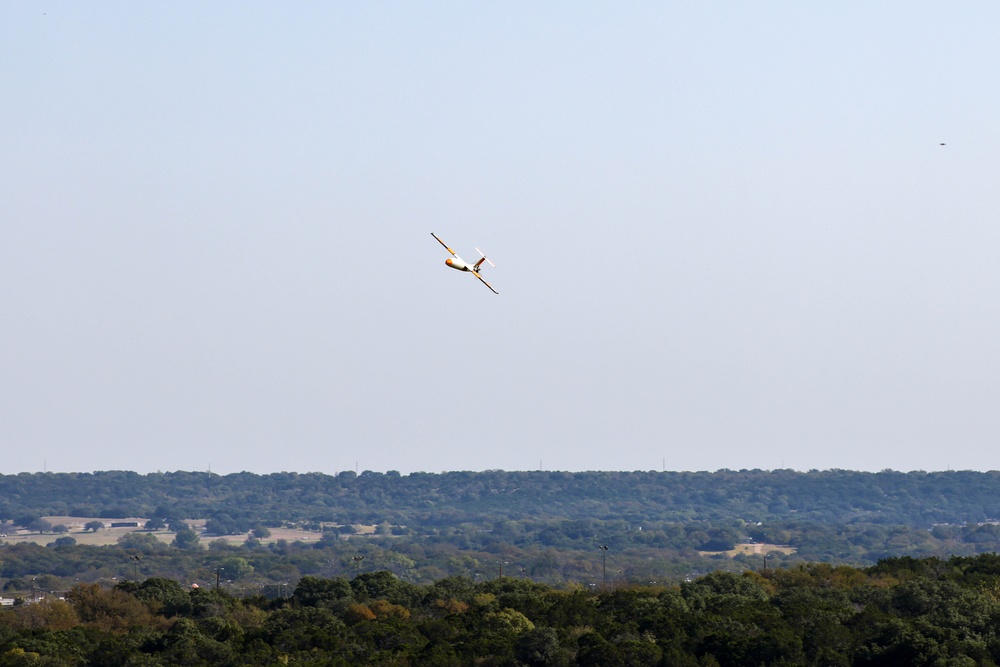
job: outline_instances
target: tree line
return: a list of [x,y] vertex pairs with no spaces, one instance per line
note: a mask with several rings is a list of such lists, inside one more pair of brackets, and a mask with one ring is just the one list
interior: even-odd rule
[[872,665],[997,665],[1000,659],[1000,557],[993,554],[945,559],[890,558],[868,568],[814,564],[744,573],[715,572],[673,585],[557,589],[516,577],[500,576],[478,582],[466,577],[448,577],[423,586],[407,582],[387,571],[365,572],[352,577],[304,577],[292,588],[273,598],[262,595],[236,596],[221,586],[190,587],[170,578],[156,577],[112,585],[76,584],[62,599],[45,598],[0,611],[0,666],[17,665],[353,665],[615,666]]
[[[181,472],[144,475],[128,472],[19,474],[0,476],[0,534],[19,528],[53,534],[47,549],[0,545],[0,587],[13,592],[29,577],[50,577],[57,566],[61,580],[92,581],[124,576],[136,568],[131,556],[140,554],[139,575],[196,579],[221,558],[243,558],[252,569],[240,568],[240,586],[272,585],[309,575],[346,576],[386,568],[409,582],[424,584],[451,576],[484,577],[504,561],[531,580],[555,586],[592,583],[599,574],[598,546],[609,546],[614,579],[632,584],[677,580],[715,570],[760,569],[766,560],[774,568],[814,562],[868,566],[884,558],[970,556],[1000,550],[1000,487],[996,473],[951,472],[725,471],[710,473],[521,472],[381,473],[226,475]],[[128,534],[116,548],[82,547],[63,524],[52,525],[42,517],[55,516],[144,517],[143,529],[173,531],[169,546],[142,532]],[[270,540],[270,530],[283,527],[313,530],[316,536],[305,543]],[[185,519],[206,518],[204,531],[193,531]],[[729,551],[743,542],[761,546],[738,554]],[[237,534],[248,536],[238,545],[216,539]],[[357,524],[375,525],[374,534],[358,535]],[[87,521],[86,530],[97,530],[103,522]],[[768,553],[769,545],[784,545],[790,548]]]
[[1000,471],[896,472],[753,470],[702,472],[511,472],[493,470],[481,472],[414,473],[344,472],[334,475],[317,473],[229,474],[178,471],[143,475],[124,471],[85,473],[27,473],[0,476],[0,521],[23,514],[116,517],[144,516],[213,517],[224,515],[234,522],[304,521],[422,526],[451,525],[484,517],[523,520],[535,518],[681,522],[738,519],[755,522],[796,521],[924,526],[983,522],[1000,518]]

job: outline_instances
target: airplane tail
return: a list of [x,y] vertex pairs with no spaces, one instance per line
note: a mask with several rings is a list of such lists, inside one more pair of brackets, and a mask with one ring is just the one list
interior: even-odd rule
[[477,261],[473,268],[477,272],[484,261],[490,264],[494,268],[496,268],[495,264],[490,260],[487,257],[479,248],[475,248],[477,252],[481,255],[481,259]]

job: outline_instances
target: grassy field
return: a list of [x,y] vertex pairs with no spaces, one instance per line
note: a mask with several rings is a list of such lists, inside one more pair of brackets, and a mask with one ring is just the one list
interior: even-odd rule
[[[148,519],[137,517],[114,519],[114,523],[125,522],[136,522],[139,527],[110,527],[113,520],[91,517],[43,516],[52,526],[65,525],[70,531],[66,533],[32,533],[26,530],[10,531],[4,536],[0,536],[0,543],[14,544],[19,543],[35,543],[43,546],[55,541],[59,536],[72,536],[78,544],[100,546],[116,544],[122,536],[135,532],[150,534],[165,543],[170,543],[174,538],[174,534],[166,530],[156,531],[146,531],[141,528]],[[699,551],[702,556],[724,555],[731,558],[741,554],[756,555],[778,552],[785,554],[795,553],[796,548],[784,545],[753,543],[737,544],[733,550],[719,552]],[[293,528],[269,528],[271,536],[260,541],[265,544],[280,540],[295,541],[314,541],[320,539],[321,533]],[[249,537],[247,533],[223,536],[213,536],[204,534],[205,519],[193,519],[185,521],[200,537],[204,544],[221,538],[232,544],[241,544]],[[105,528],[98,531],[84,531],[83,526],[92,521],[99,521],[105,524]],[[355,526],[358,535],[374,534],[375,526]]]
[[754,543],[737,544],[733,550],[717,552],[701,551],[698,552],[703,556],[725,555],[731,558],[741,554],[752,555],[761,555],[774,552],[778,552],[786,555],[795,553],[796,549],[793,547],[782,545]]
[[[64,525],[70,530],[66,533],[32,533],[26,530],[8,531],[5,536],[0,537],[0,543],[12,544],[23,543],[33,543],[45,546],[63,535],[73,537],[78,544],[100,546],[116,544],[119,538],[130,533],[139,532],[153,535],[165,543],[170,543],[174,537],[173,533],[165,530],[159,531],[146,531],[141,528],[148,519],[137,517],[114,519],[114,523],[125,522],[136,522],[139,527],[110,527],[113,520],[90,517],[49,516],[43,518],[53,526]],[[266,544],[283,539],[290,541],[313,541],[321,538],[318,532],[289,528],[270,528],[271,536],[261,541]],[[222,538],[231,543],[239,544],[247,540],[248,534],[229,535],[220,537],[203,534],[205,519],[193,519],[185,521],[201,538],[204,543]],[[84,531],[83,526],[92,521],[99,521],[105,524],[105,528],[98,531]],[[371,531],[374,527],[359,527],[360,534]]]

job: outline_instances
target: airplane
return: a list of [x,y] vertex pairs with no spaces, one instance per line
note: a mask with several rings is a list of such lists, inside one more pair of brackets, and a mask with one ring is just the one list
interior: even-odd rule
[[473,265],[468,264],[463,260],[449,247],[438,237],[432,231],[431,235],[453,256],[445,261],[447,266],[460,271],[470,272],[485,285],[495,294],[499,294],[488,282],[483,279],[479,272],[480,267],[484,261],[488,263],[495,268],[495,264],[490,260],[486,256],[482,251],[476,248],[482,258]]

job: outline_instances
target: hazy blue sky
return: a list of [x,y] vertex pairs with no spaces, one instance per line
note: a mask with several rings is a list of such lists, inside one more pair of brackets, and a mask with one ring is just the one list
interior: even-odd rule
[[[998,469],[1000,439],[1000,2],[698,2],[496,3],[5,2],[0,15],[0,472],[130,470],[280,471],[550,469]],[[468,260],[483,247],[499,267],[485,273],[500,295],[448,267],[433,230]]]

